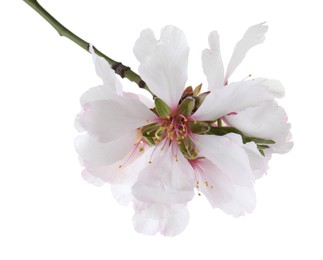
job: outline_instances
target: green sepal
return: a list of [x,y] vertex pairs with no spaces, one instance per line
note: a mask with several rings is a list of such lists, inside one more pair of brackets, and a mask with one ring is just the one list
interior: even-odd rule
[[189,159],[193,159],[197,157],[197,151],[195,145],[192,140],[188,137],[181,139],[178,141],[178,145],[180,149],[180,150],[185,157]]
[[186,116],[190,116],[192,113],[195,106],[195,99],[192,97],[186,97],[180,104],[178,108],[178,112],[183,115]]
[[196,87],[195,88],[193,92],[193,96],[195,96],[195,97],[199,95],[201,91],[202,85],[202,83]]
[[208,92],[204,92],[202,93],[196,97],[195,98],[195,102],[196,100],[194,110],[193,112],[197,111],[198,109],[202,104],[206,97],[210,92],[211,91],[206,91]]
[[147,145],[153,146],[151,145],[155,145],[155,142],[153,138],[144,136],[145,141],[149,144]]
[[156,111],[159,117],[161,118],[165,118],[171,114],[171,110],[167,104],[161,99],[157,97],[154,99]]
[[192,132],[196,134],[203,134],[207,133],[210,129],[210,126],[207,124],[203,122],[197,121],[193,122],[189,122],[189,127]]
[[150,138],[155,137],[157,131],[160,127],[161,126],[160,123],[154,123],[152,124],[147,125],[143,127],[142,126],[141,132],[142,130],[142,134],[144,137],[148,137]]

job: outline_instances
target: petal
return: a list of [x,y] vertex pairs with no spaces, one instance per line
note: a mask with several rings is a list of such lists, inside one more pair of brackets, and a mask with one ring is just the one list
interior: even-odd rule
[[157,45],[157,41],[155,37],[154,32],[150,29],[145,29],[140,33],[140,37],[139,38],[136,42],[133,50],[135,55],[139,62],[143,62],[146,58],[150,56],[156,47]]
[[159,232],[163,235],[168,236],[174,236],[182,232],[188,224],[189,220],[189,214],[186,206],[181,204],[169,206],[158,204],[152,204],[139,202],[135,202],[135,208],[136,212],[133,217],[133,221],[134,227],[137,232],[142,233],[148,235],[153,235]]
[[105,184],[105,182],[100,178],[95,176],[90,173],[85,169],[84,169],[81,174],[84,180],[92,184],[97,186],[101,186]]
[[199,156],[204,157],[211,161],[220,171],[225,173],[230,179],[232,183],[242,186],[252,186],[254,179],[252,170],[250,166],[248,157],[246,153],[242,147],[241,148],[242,143],[238,144],[227,136],[206,136],[201,135],[196,138],[197,147],[199,151]]
[[200,192],[204,194],[210,203],[213,208],[219,208],[228,214],[232,215],[236,217],[243,215],[246,213],[250,213],[254,210],[256,203],[256,198],[254,190],[252,185],[246,186],[241,186],[234,183],[231,178],[228,174],[228,172],[222,170],[209,160],[205,159],[201,159],[198,163],[199,170],[197,171],[199,183],[199,188]]
[[99,139],[102,142],[108,142],[117,139],[121,136],[125,135],[134,130],[142,126],[146,125],[157,117],[143,104],[139,100],[135,100],[130,98],[122,97],[116,95],[110,100],[98,100],[93,102],[87,103],[83,106],[84,111],[83,112],[80,120],[81,124],[88,134]]
[[82,135],[78,136],[75,140],[75,146],[76,150],[81,157],[86,161],[99,165],[108,165],[120,160],[126,156],[133,148],[136,137],[136,131],[133,131],[112,141],[108,142],[99,142],[94,138],[88,135]]
[[80,99],[80,104],[83,106],[88,103],[90,103],[99,100],[113,100],[117,98],[118,97],[114,91],[109,88],[105,85],[101,85],[99,86],[93,87],[88,90],[84,93],[83,94]]
[[212,121],[217,119],[232,112],[238,112],[247,108],[250,107],[256,106],[268,100],[273,100],[273,96],[268,92],[268,88],[266,85],[262,85],[255,81],[250,80],[248,81],[234,82],[223,88],[216,89],[216,90],[211,92],[205,99],[201,106],[194,115],[194,119],[199,120],[208,120]]
[[111,192],[115,200],[124,206],[128,206],[132,200],[132,197],[131,186],[127,184],[115,184],[111,185]]
[[261,177],[265,174],[268,169],[268,162],[270,158],[270,156],[263,156],[259,151],[256,144],[254,142],[250,142],[243,144],[241,136],[237,134],[231,133],[226,135],[226,137],[230,138],[234,142],[242,147],[246,153],[249,159],[249,162],[254,175],[255,179],[257,179]]
[[193,189],[194,189],[193,170],[188,162],[179,151],[175,157],[170,148],[166,148],[157,156],[153,159],[151,164],[149,165],[141,172],[137,182],[133,187],[133,195],[139,200],[143,202],[165,204],[167,205],[179,203],[185,203],[193,198],[194,194]]
[[[162,29],[160,39],[153,48],[153,39],[147,45],[147,37],[141,38],[137,41],[135,48],[136,55],[140,62],[139,71],[142,78],[147,84],[149,88],[154,94],[165,102],[173,109],[175,109],[183,92],[187,78],[187,72],[188,54],[189,50],[184,33],[175,27],[171,26],[167,26]],[[137,49],[143,49],[146,45],[149,46],[145,54]],[[151,32],[147,31],[143,34],[147,35],[152,39]]]
[[268,89],[271,94],[276,98],[283,98],[285,94],[285,91],[283,86],[280,81],[272,79],[267,79],[262,83],[267,86],[268,86]]
[[265,36],[264,36],[268,29],[268,26],[263,23],[261,23],[250,27],[246,32],[243,37],[236,45],[231,58],[228,65],[226,74],[225,78],[225,82],[227,82],[229,77],[230,77],[239,64],[241,63],[249,49],[256,45],[261,43],[265,40]]
[[[148,147],[145,152],[142,152],[142,149],[134,149],[123,157],[122,159],[111,164],[106,165],[98,164],[88,161],[84,160],[83,164],[88,174],[100,179],[105,182],[115,185],[123,185],[128,186],[129,194],[131,193],[131,188],[136,181],[140,172],[148,165],[148,161],[150,157],[152,149]],[[124,191],[127,187],[123,187]]]
[[292,143],[290,141],[291,136],[290,131],[291,126],[287,121],[287,117],[286,113],[282,107],[278,106],[276,102],[272,101],[264,102],[264,103],[252,108],[248,108],[242,111],[235,115],[226,116],[226,120],[230,125],[235,127],[247,135],[251,136],[275,141],[275,144],[269,145],[273,151],[273,152],[282,153],[288,152],[292,147]]
[[121,94],[122,92],[122,86],[120,82],[117,78],[114,71],[111,67],[109,63],[102,57],[99,56],[95,53],[92,45],[91,44],[89,50],[91,54],[92,52],[93,63],[94,61],[95,69],[97,74],[103,81],[105,86],[106,86],[111,90],[115,91],[116,93]]
[[214,30],[209,36],[209,43],[210,49],[205,49],[202,54],[202,61],[204,73],[206,75],[208,82],[208,89],[212,91],[217,88],[224,86],[224,69],[220,50],[219,37],[218,33]]

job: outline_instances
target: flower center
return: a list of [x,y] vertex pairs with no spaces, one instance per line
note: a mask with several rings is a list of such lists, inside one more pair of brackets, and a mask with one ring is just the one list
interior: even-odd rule
[[158,117],[157,122],[152,124],[147,125],[141,128],[143,139],[150,145],[158,145],[163,142],[162,148],[166,145],[176,145],[187,159],[197,159],[198,151],[193,140],[193,133],[191,130],[192,125],[197,123],[189,118],[192,116],[202,103],[209,92],[200,93],[202,84],[193,89],[192,87],[187,87],[184,91],[175,111],[170,108],[163,100],[157,97],[154,98],[155,106],[152,110]]
[[188,125],[191,120],[187,117],[179,113],[172,115],[168,115],[164,118],[159,118],[157,123],[155,123],[142,127],[142,134],[147,143],[151,145],[158,145],[162,143],[162,147],[173,144],[177,145],[180,150],[185,157],[189,159],[192,159],[197,157],[198,152],[194,143],[191,137],[192,135],[190,129]]
[[189,129],[187,124],[188,120],[186,117],[180,114],[176,114],[178,115],[171,116],[167,116],[166,119],[163,119],[161,125],[160,129],[165,129],[164,134],[164,138],[168,138],[171,142],[172,141],[176,139],[179,143],[181,141],[179,140],[184,140],[188,135],[188,133]]

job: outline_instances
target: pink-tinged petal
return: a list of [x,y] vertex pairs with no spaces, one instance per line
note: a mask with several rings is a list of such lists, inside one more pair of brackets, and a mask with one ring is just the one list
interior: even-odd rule
[[231,133],[226,135],[226,137],[230,138],[234,142],[242,147],[246,153],[249,159],[249,162],[254,175],[255,179],[257,179],[261,177],[265,174],[268,169],[268,162],[270,158],[270,156],[263,156],[259,151],[256,144],[253,142],[249,142],[245,144],[243,144],[241,136],[237,134]]
[[185,203],[191,200],[194,195],[194,183],[193,178],[194,174],[193,170],[187,160],[180,152],[177,152],[175,157],[171,148],[167,148],[162,151],[157,148],[160,154],[153,158],[152,163],[149,165],[141,172],[137,182],[133,187],[133,194],[135,198],[143,202],[164,204],[167,205],[179,203]]
[[227,175],[233,183],[243,186],[252,186],[254,179],[252,170],[250,166],[248,157],[241,145],[236,143],[236,140],[232,140],[226,136],[205,135],[201,135],[196,137],[196,141],[197,147],[199,151],[199,156],[204,157],[211,161],[219,169]]
[[132,193],[131,186],[127,184],[115,184],[111,185],[111,192],[115,200],[119,203],[124,206],[128,206],[132,200]]
[[78,136],[75,140],[75,146],[76,150],[83,160],[93,163],[97,165],[107,165],[112,164],[120,160],[126,156],[134,147],[137,131],[132,131],[125,135],[119,137],[119,138],[109,142],[98,142],[95,138],[88,135],[82,135]]
[[118,80],[114,71],[111,67],[109,63],[103,58],[99,56],[95,53],[92,45],[91,44],[89,50],[91,54],[92,52],[93,63],[94,61],[95,69],[97,74],[103,81],[104,85],[110,89],[110,90],[114,91],[119,94],[123,93],[122,92],[122,86],[119,80]]
[[142,233],[148,235],[154,235],[159,232],[165,236],[174,236],[179,234],[185,229],[188,224],[189,220],[189,214],[187,209],[185,205],[180,204],[167,206],[166,205],[156,204],[143,203],[138,201],[134,201],[136,214],[133,217],[133,221],[134,227],[137,232]]
[[231,58],[228,65],[226,74],[225,78],[225,82],[227,82],[229,77],[231,76],[234,71],[242,61],[244,58],[247,52],[254,46],[261,43],[265,40],[265,34],[268,30],[268,26],[263,23],[261,23],[250,27],[246,32],[243,37],[236,45]]
[[78,114],[77,114],[74,120],[74,126],[77,131],[81,133],[85,131],[85,130],[82,125],[80,121],[82,116],[82,112]]
[[226,121],[231,125],[235,127],[244,133],[249,136],[275,141],[275,144],[269,145],[272,151],[278,153],[286,153],[291,149],[293,145],[291,141],[290,142],[291,137],[290,130],[291,125],[287,121],[287,117],[286,113],[282,107],[278,106],[276,102],[272,101],[268,101],[261,104],[255,107],[244,110],[235,115],[230,116],[226,116]]
[[121,185],[126,184],[130,187],[136,182],[139,174],[148,164],[153,148],[149,147],[144,148],[140,145],[134,149],[124,156],[121,160],[117,161],[112,164],[105,165],[93,163],[92,162],[83,160],[83,164],[87,171],[94,176],[98,177],[104,181],[113,184],[119,184]]
[[234,82],[223,88],[216,89],[216,90],[211,92],[205,99],[201,106],[194,115],[194,119],[199,120],[207,120],[212,121],[222,117],[233,112],[238,112],[243,110],[249,107],[253,107],[263,103],[268,100],[273,100],[273,96],[268,92],[268,86],[260,84],[251,80],[249,81]]
[[208,89],[212,91],[217,88],[224,86],[224,69],[220,50],[219,37],[218,33],[214,30],[209,36],[209,43],[210,49],[205,49],[202,54],[202,63],[205,76],[206,75],[208,82]]
[[210,203],[213,208],[219,208],[226,213],[231,215],[237,217],[241,216],[247,213],[251,213],[254,209],[256,204],[256,198],[254,190],[252,183],[247,186],[242,186],[237,184],[232,180],[232,176],[229,175],[227,171],[220,169],[214,162],[207,159],[200,159],[197,165],[197,176],[199,183],[199,191],[204,194]]
[[108,142],[117,139],[121,136],[125,135],[132,131],[153,121],[156,117],[154,113],[150,111],[147,107],[138,100],[122,97],[115,95],[113,99],[109,100],[98,100],[93,102],[87,103],[83,106],[83,111],[80,122],[82,126],[88,133],[90,135],[96,138],[101,142]]
[[90,173],[85,169],[84,169],[81,174],[84,180],[96,186],[102,186],[106,183],[100,178],[95,176]]
[[123,160],[121,160],[109,165],[97,165],[97,164],[85,161],[83,163],[85,168],[83,176],[87,176],[86,180],[93,184],[92,180],[99,179],[103,182],[112,184],[117,183],[121,183],[121,184],[125,183],[129,183],[130,182],[126,179],[128,178],[132,178],[127,174],[127,171],[123,168],[119,167]]
[[139,38],[136,42],[133,50],[136,57],[139,62],[143,62],[146,58],[150,56],[156,47],[157,45],[157,41],[155,37],[154,32],[150,29],[145,29],[140,33],[140,37]]
[[[152,92],[158,97],[168,104],[173,109],[175,109],[180,99],[182,93],[184,89],[187,78],[187,68],[189,48],[184,33],[177,28],[172,26],[166,26],[161,31],[160,40],[155,43],[156,47],[152,47],[154,40],[139,39],[136,44],[137,57],[140,61],[139,72],[142,78],[147,84]],[[144,54],[137,49],[143,49],[146,45],[150,46]],[[154,39],[150,31],[146,31],[145,35],[149,35],[150,39]],[[144,45],[138,48],[140,44]]]

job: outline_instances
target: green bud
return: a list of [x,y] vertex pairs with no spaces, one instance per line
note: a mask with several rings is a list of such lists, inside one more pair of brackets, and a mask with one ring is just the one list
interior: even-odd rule
[[207,133],[210,129],[210,126],[207,124],[203,122],[195,121],[197,122],[191,122],[189,123],[189,127],[192,132],[196,134],[203,134]]
[[181,102],[178,108],[178,112],[183,115],[185,116],[189,116],[191,115],[193,110],[195,106],[195,99],[191,97],[187,97]]
[[159,117],[161,118],[165,118],[171,114],[171,110],[167,104],[162,100],[159,98],[157,97],[153,100],[155,101],[155,105],[156,111]]

